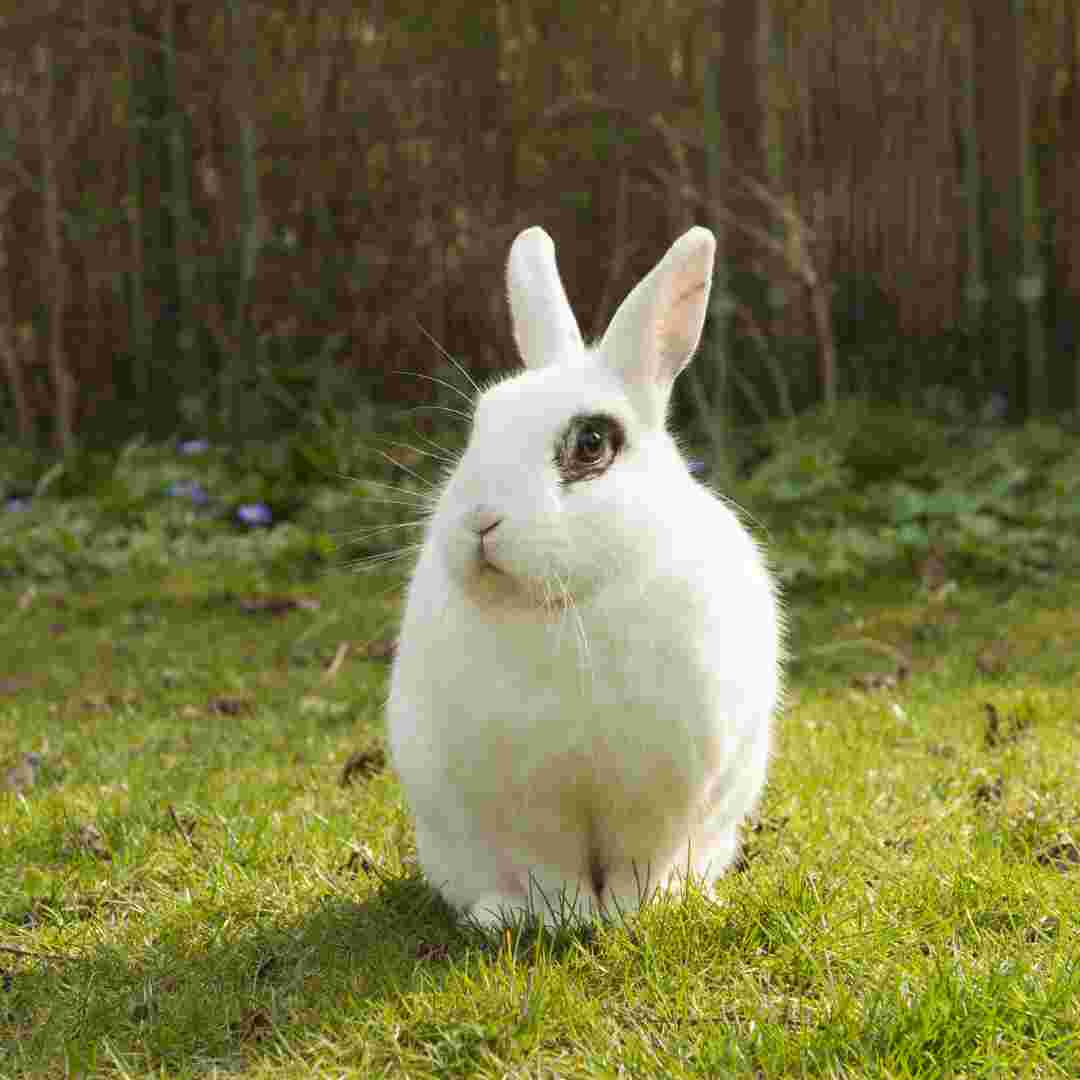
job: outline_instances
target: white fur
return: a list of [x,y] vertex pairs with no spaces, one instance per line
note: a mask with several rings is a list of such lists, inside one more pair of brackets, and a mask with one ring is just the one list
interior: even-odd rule
[[507,266],[507,285],[515,337],[522,360],[530,369],[560,363],[572,363],[583,355],[584,347],[580,330],[571,310],[556,266],[554,245],[550,237],[542,228],[532,227],[519,234],[512,245]]
[[[558,278],[551,240],[535,228],[516,240],[507,270],[516,337],[529,369],[502,382],[479,397],[468,447],[440,495],[410,587],[387,706],[393,758],[416,817],[418,858],[428,880],[465,914],[487,925],[525,909],[542,916],[633,910],[653,892],[677,885],[687,872],[712,882],[736,856],[738,823],[752,810],[764,784],[770,745],[770,719],[779,694],[780,631],[773,585],[755,544],[728,507],[692,478],[663,421],[672,382],[697,346],[707,301],[715,242],[706,229],[687,232],[625,301],[598,347],[585,349]],[[555,447],[572,417],[600,413],[618,418],[626,431],[626,444],[603,476],[563,484],[555,463]]]

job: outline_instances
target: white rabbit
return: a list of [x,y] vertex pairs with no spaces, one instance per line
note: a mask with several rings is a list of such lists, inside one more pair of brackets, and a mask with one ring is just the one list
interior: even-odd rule
[[693,479],[664,423],[673,381],[697,348],[707,307],[715,245],[711,232],[698,226],[684,234],[622,304],[599,344],[586,348],[559,278],[551,238],[538,227],[520,233],[509,252],[508,287],[515,338],[526,368],[479,395],[467,448],[440,493],[409,590],[387,707],[393,760],[415,815],[418,861],[429,881],[468,918],[490,926],[526,911],[545,919],[635,910],[650,894],[676,886],[689,874],[710,883],[732,862],[738,848],[738,825],[753,808],[764,784],[770,748],[770,720],[779,695],[780,621],[773,583],[757,548],[730,508]]

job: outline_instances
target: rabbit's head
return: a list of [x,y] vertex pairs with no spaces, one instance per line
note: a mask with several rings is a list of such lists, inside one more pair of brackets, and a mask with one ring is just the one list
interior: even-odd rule
[[467,448],[442,492],[429,528],[428,542],[443,561],[450,578],[480,605],[557,613],[570,603],[585,603],[592,592],[616,578],[639,578],[655,563],[670,531],[695,527],[692,521],[671,520],[687,487],[695,484],[664,424],[673,381],[690,360],[698,344],[708,303],[715,246],[713,235],[704,228],[689,229],[624,300],[599,343],[586,347],[559,277],[552,240],[541,228],[521,232],[512,246],[508,266],[508,289],[515,339],[526,370],[498,383],[478,398]]

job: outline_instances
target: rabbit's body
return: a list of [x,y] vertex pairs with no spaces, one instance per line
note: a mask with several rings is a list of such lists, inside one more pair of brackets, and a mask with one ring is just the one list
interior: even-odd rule
[[[570,357],[502,382],[479,399],[470,446],[441,494],[409,592],[388,706],[393,757],[416,815],[418,859],[428,878],[453,903],[484,923],[520,909],[546,916],[562,911],[633,910],[648,895],[688,873],[712,881],[735,857],[738,824],[753,807],[764,782],[770,743],[770,718],[778,693],[778,629],[772,584],[756,547],[729,508],[694,480],[662,422],[641,421],[650,405],[623,376],[571,348]],[[603,471],[580,461],[579,444],[594,448],[597,429],[607,441]]]

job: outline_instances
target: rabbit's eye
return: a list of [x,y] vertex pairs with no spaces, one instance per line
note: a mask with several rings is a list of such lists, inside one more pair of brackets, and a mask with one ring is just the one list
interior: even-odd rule
[[556,462],[564,482],[595,478],[606,470],[620,450],[624,441],[623,429],[617,420],[608,416],[598,415],[578,418],[571,423],[565,433],[558,451]]
[[579,460],[590,462],[598,460],[602,456],[606,443],[605,435],[593,427],[579,431],[576,442],[575,453]]

